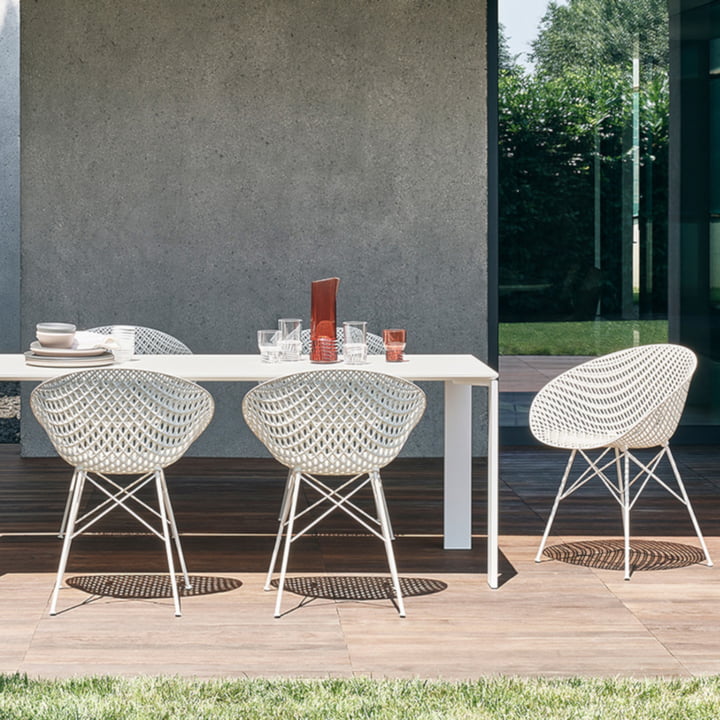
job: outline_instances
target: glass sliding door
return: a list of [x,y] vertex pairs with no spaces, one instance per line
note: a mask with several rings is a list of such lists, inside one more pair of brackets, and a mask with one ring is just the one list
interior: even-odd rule
[[526,53],[518,53],[512,37],[515,14],[523,10],[517,0],[499,0],[501,32],[498,92],[499,162],[499,341],[500,355],[598,355],[635,344],[667,341],[668,276],[669,42],[666,0],[636,0],[612,3],[601,0],[548,3],[539,19],[537,31]]
[[720,421],[720,2],[703,2],[696,0],[676,0],[671,3],[672,59],[673,75],[671,115],[671,134],[670,220],[671,274],[670,335],[672,339],[691,347],[699,354],[699,368],[690,390],[687,422],[704,428],[707,440],[717,440]]

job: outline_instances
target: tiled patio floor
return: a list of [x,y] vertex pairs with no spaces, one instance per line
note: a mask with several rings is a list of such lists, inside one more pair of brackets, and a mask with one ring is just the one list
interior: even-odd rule
[[583,356],[500,356],[499,361],[499,387],[501,393],[535,393],[548,381],[568,369],[591,358]]
[[[442,551],[440,536],[441,504],[440,462],[399,459],[386,473],[388,499],[395,526],[399,569],[417,594],[406,599],[407,618],[401,620],[388,599],[311,600],[287,594],[284,618],[273,619],[274,593],[261,589],[282,487],[282,471],[270,461],[184,459],[170,472],[170,486],[192,576],[199,578],[200,592],[183,600],[183,618],[174,618],[170,598],[152,599],[137,590],[132,598],[93,597],[76,588],[61,591],[62,614],[52,618],[46,614],[61,542],[53,534],[60,520],[69,474],[60,461],[20,459],[14,446],[0,446],[0,671],[52,677],[85,674],[175,674],[200,677],[277,676],[313,677],[369,675],[375,677],[474,678],[484,675],[693,676],[720,672],[719,571],[696,562],[696,542],[681,506],[655,490],[634,511],[635,536],[655,539],[645,564],[657,569],[639,570],[625,583],[619,570],[549,560],[532,562],[565,455],[526,447],[503,451],[501,463],[501,589],[492,592],[485,583],[484,461],[475,462],[475,547],[468,551]],[[377,590],[385,569],[382,548],[376,540],[343,534],[342,526],[330,527],[328,533],[299,543],[291,566],[295,577],[335,577],[345,573],[370,575],[356,586],[356,598]],[[163,571],[162,548],[155,539],[143,535],[107,534],[78,539],[67,577]],[[617,506],[598,488],[589,488],[582,497],[568,500],[559,517],[552,545],[592,541],[608,547],[620,531]],[[720,558],[720,472],[714,448],[683,447],[676,452],[712,553]],[[118,517],[106,531],[126,533],[132,528]],[[120,588],[130,579],[120,576],[115,583]]]

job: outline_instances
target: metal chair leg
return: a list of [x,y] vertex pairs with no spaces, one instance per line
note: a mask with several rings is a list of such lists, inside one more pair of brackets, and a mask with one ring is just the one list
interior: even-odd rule
[[67,497],[62,520],[60,529],[58,535],[60,539],[64,538],[67,526],[68,517],[70,509],[71,502],[76,481],[77,473],[74,472],[72,477],[70,486]]
[[160,469],[163,494],[167,516],[170,524],[171,534],[174,541],[185,585],[185,589],[189,590],[193,588],[190,581],[178,531],[173,509],[170,499],[164,470]]
[[51,599],[50,616],[57,615],[57,602],[63,579],[75,530],[75,525],[85,481],[85,472],[79,469],[75,469],[70,488],[69,501],[66,505],[67,509],[67,517],[64,521],[64,533],[63,544],[54,587]]
[[298,472],[293,472],[291,478],[290,498],[291,497],[284,542],[283,555],[280,573],[278,581],[278,588],[274,615],[275,619],[281,617],[281,607],[282,597],[291,544],[293,540],[293,528],[296,514],[297,504],[301,482],[301,474]]
[[169,528],[169,521],[167,515],[163,494],[163,472],[155,470],[156,490],[160,511],[162,526],[162,535],[165,546],[169,572],[170,582],[174,604],[176,618],[181,616],[180,602],[175,573],[175,568]]
[[[618,479],[620,484],[620,494],[622,509],[622,517],[624,537],[624,580],[630,580],[630,511],[631,507],[630,498],[630,460],[628,452],[622,453],[624,461],[624,467],[621,473],[619,466],[618,468]],[[616,455],[620,452],[616,449]]]
[[563,496],[567,481],[578,450],[572,450],[559,486],[551,512],[535,559],[536,564],[541,562],[543,552],[561,500]]
[[374,471],[370,473],[371,485],[373,490],[378,518],[379,519],[389,567],[391,575],[400,617],[406,617],[404,603],[399,581],[397,569],[392,542],[392,535],[382,482],[378,472]]
[[685,504],[691,519],[694,529],[703,549],[708,566],[712,567],[713,565],[706,543],[702,534],[691,503],[673,456],[673,455],[668,445],[666,452]]
[[293,471],[291,470],[288,474],[285,485],[282,503],[278,519],[278,530],[276,537],[269,567],[264,586],[264,590],[268,591],[272,589],[271,582],[277,561],[277,557],[282,540],[285,525],[288,516],[290,504],[290,495],[289,491],[292,484],[292,479]]

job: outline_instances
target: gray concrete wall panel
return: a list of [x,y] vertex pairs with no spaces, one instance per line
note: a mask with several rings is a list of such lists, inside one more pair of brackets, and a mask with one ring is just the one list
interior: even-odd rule
[[[390,325],[408,328],[408,352],[469,352],[486,357],[486,109],[484,4],[475,2],[413,1],[282,0],[197,2],[188,0],[56,0],[22,4],[23,343],[29,343],[37,320],[68,320],[85,327],[119,321],[159,327],[182,339],[197,352],[255,352],[255,331],[289,315],[309,321],[311,280],[339,275],[338,319],[365,319],[375,333]],[[192,451],[204,455],[258,455],[259,448],[238,414],[243,387],[215,387],[218,417]],[[442,455],[442,394],[408,445],[409,454]],[[24,451],[32,455],[41,444],[27,429]],[[476,432],[481,452],[483,423]]]

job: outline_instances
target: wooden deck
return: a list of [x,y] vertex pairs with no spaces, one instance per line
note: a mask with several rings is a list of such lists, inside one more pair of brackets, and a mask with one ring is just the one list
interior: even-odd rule
[[[262,590],[283,484],[283,470],[271,461],[185,459],[169,470],[170,488],[195,590],[183,599],[183,618],[174,618],[170,597],[162,597],[163,549],[155,538],[137,533],[134,521],[110,515],[98,534],[77,539],[66,578],[75,586],[60,592],[61,615],[46,615],[61,543],[56,536],[67,491],[70,469],[59,460],[19,458],[17,446],[0,445],[0,671],[48,677],[87,674],[177,674],[186,676],[413,677],[457,679],[499,674],[558,676],[690,676],[720,672],[720,583],[717,569],[703,566],[683,507],[655,490],[634,510],[634,535],[639,538],[636,572],[630,582],[623,581],[615,542],[620,534],[619,509],[601,488],[591,488],[562,506],[551,543],[555,557],[535,565],[534,555],[566,455],[534,448],[509,449],[501,455],[501,589],[492,592],[485,583],[485,465],[475,462],[475,547],[467,552],[441,550],[441,462],[399,459],[385,473],[388,500],[395,527],[397,560],[407,590],[406,619],[401,619],[385,595],[385,560],[379,541],[348,533],[341,521],[298,543],[290,565],[298,592],[324,596],[310,599],[287,593],[284,618],[273,619],[274,594]],[[720,560],[720,470],[713,447],[681,447],[676,453],[712,553]],[[115,597],[90,594],[111,582]],[[346,574],[359,577],[352,583],[337,580]]]

